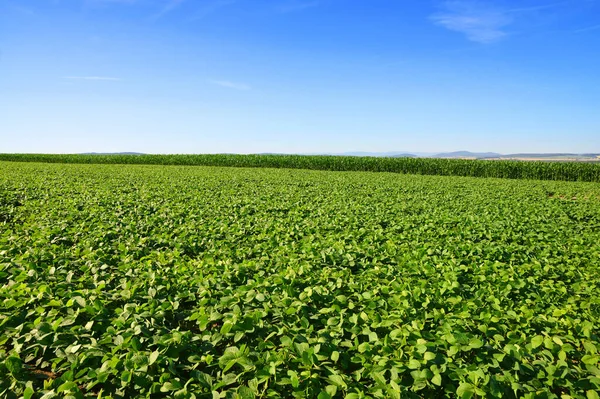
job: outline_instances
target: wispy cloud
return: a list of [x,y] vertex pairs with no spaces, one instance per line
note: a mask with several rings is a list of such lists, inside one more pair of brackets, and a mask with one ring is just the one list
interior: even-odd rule
[[227,80],[210,80],[209,83],[223,87],[238,90],[249,90],[252,88],[248,85],[243,83],[229,81]]
[[277,11],[284,13],[288,13],[302,10],[315,7],[319,5],[319,1],[315,0],[313,1],[290,1],[285,3],[278,6]]
[[550,9],[561,6],[566,5],[570,2],[568,1],[561,1],[557,2],[533,6],[530,6],[510,8],[506,9],[505,12],[510,13],[532,12]]
[[67,77],[63,77],[63,79],[76,80],[80,80],[99,81],[118,81],[122,80],[120,78],[103,76],[65,76]]
[[513,22],[513,18],[508,14],[499,9],[495,9],[477,2],[467,1],[451,1],[443,4],[444,11],[433,15],[429,18],[436,24],[450,30],[462,33],[470,40],[476,42],[485,44],[495,42],[503,38],[509,34],[504,29]]
[[187,0],[167,0],[161,10],[150,18],[152,21],[156,21],[177,8]]
[[464,34],[468,40],[484,44],[496,42],[510,35],[508,28],[519,18],[537,13],[541,11],[558,7],[566,4],[566,1],[555,2],[541,5],[509,8],[495,5],[491,2],[485,2],[473,0],[454,0],[441,3],[441,11],[429,17],[435,24],[450,30]]
[[233,5],[238,1],[235,0],[215,0],[206,3],[194,11],[188,21],[194,21],[202,19],[211,14],[217,11],[222,8]]
[[600,30],[600,24],[596,25],[595,25],[582,28],[575,30],[574,33],[580,33],[587,32],[591,31]]

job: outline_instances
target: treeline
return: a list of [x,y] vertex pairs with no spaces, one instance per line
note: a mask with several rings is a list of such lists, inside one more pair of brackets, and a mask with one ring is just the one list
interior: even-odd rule
[[111,155],[65,154],[0,154],[0,161],[91,164],[130,164],[208,166],[288,168],[339,171],[356,171],[389,172],[411,174],[457,176],[488,177],[518,179],[554,180],[600,182],[600,164],[577,162],[509,161],[495,161],[425,158],[396,158],[337,156],[271,155],[197,154],[199,155],[127,155],[119,154]]

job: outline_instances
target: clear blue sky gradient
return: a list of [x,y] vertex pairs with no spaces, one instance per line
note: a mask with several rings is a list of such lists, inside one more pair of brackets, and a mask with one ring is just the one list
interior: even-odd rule
[[306,153],[360,151],[400,151],[431,152],[460,150],[505,152],[600,152],[600,0],[541,1],[327,0],[1,0],[0,5],[0,152],[43,152],[48,153],[137,151],[151,153],[281,152]]

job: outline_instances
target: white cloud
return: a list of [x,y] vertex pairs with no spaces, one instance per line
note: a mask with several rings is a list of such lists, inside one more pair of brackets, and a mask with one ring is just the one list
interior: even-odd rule
[[225,80],[210,80],[209,82],[216,85],[227,88],[238,90],[249,90],[252,88],[248,85],[243,83],[233,82]]
[[161,18],[178,7],[187,0],[167,0],[166,3],[160,11],[156,14],[151,17],[151,20],[155,21]]
[[574,32],[577,33],[589,32],[591,31],[600,30],[600,24],[598,25],[590,26],[575,30]]
[[[510,35],[508,27],[517,22],[531,19],[540,13],[552,9],[568,5],[569,1],[562,1],[532,6],[513,7],[501,6],[489,1],[467,0],[449,0],[441,3],[441,11],[429,17],[436,24],[450,30],[464,34],[468,40],[484,44],[496,42]],[[522,22],[520,27],[526,26]]]
[[81,80],[100,81],[118,81],[122,80],[120,78],[103,76],[66,76],[68,77],[64,77],[64,79],[77,80]]
[[508,12],[472,1],[450,1],[443,4],[444,11],[433,15],[429,18],[436,24],[450,30],[462,33],[470,40],[476,42],[485,44],[495,42],[509,35],[505,28],[513,22],[513,18]]

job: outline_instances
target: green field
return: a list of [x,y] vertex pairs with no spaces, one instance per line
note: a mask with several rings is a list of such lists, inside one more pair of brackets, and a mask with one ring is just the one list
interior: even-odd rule
[[[0,162],[0,398],[102,397],[123,398],[349,398],[597,398],[600,385],[600,187],[599,183],[416,175],[387,173],[195,166],[102,165]],[[584,170],[596,176],[598,164]]]

